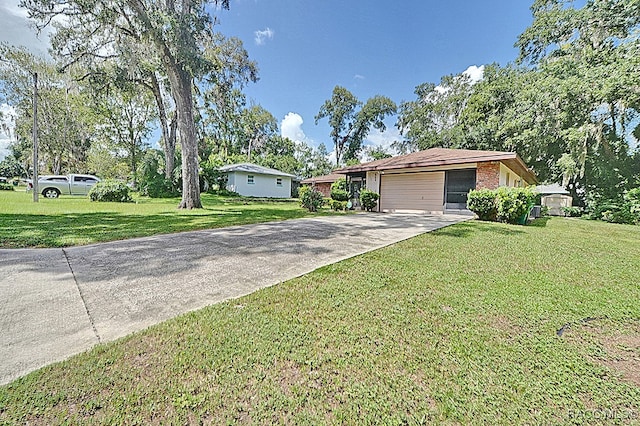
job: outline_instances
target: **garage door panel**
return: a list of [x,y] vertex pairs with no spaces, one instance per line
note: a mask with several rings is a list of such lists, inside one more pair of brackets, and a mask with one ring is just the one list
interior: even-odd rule
[[425,172],[427,173],[389,174],[383,175],[381,182],[381,210],[386,211],[412,210],[430,212],[443,212],[444,172]]

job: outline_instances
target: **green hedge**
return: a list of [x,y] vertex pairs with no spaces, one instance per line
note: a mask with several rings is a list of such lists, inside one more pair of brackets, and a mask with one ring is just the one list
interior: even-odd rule
[[377,205],[377,201],[379,200],[379,194],[373,191],[372,191],[365,188],[360,190],[360,201],[362,205],[367,211],[371,211],[375,209]]
[[341,190],[349,192],[348,191],[348,187],[347,183],[346,178],[338,178],[331,186],[331,190]]
[[321,193],[314,188],[310,186],[303,186],[299,188],[299,197],[301,206],[312,212],[317,211],[322,205],[324,201],[322,193]]
[[468,195],[467,200],[467,208],[475,213],[482,220],[491,221],[495,221],[497,216],[496,201],[496,194],[495,190],[483,189],[471,190]]
[[347,209],[347,205],[348,201],[345,201],[333,199],[329,200],[329,205],[332,210],[337,211],[343,211]]
[[125,183],[114,180],[106,180],[98,183],[92,187],[88,194],[91,201],[108,202],[132,202],[132,198],[130,193],[130,189]]
[[332,189],[331,192],[331,199],[338,201],[345,201],[345,202],[349,200],[349,196],[348,192],[340,189]]
[[345,202],[349,200],[349,193],[347,187],[347,183],[345,178],[340,178],[335,181],[331,186],[331,190],[330,194],[332,199],[338,201],[345,201]]
[[152,198],[165,198],[180,196],[180,192],[175,189],[171,180],[167,179],[162,176],[158,175],[141,182],[140,187],[140,194]]
[[497,189],[496,207],[497,211],[497,220],[500,221],[514,224],[521,220],[522,217],[528,214],[535,201],[535,192],[528,187],[524,188],[516,188],[502,187]]
[[635,224],[640,225],[640,187],[628,191],[623,195],[622,200],[604,200],[598,203],[592,210],[590,217],[594,219],[600,219],[607,222],[614,223]]
[[0,190],[14,191],[14,186],[10,183],[0,183]]
[[483,220],[499,221],[514,224],[518,223],[524,224],[531,208],[534,204],[536,195],[532,187],[519,188],[507,187],[501,187],[495,190],[483,189],[470,191],[467,200],[467,207],[476,214]]

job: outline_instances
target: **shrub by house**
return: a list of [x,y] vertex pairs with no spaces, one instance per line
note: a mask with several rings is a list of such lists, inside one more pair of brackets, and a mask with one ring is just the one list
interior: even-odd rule
[[468,209],[477,214],[481,220],[497,221],[515,224],[520,222],[529,212],[535,201],[536,194],[531,187],[520,188],[512,187],[501,187],[495,190],[484,189],[476,190],[471,190],[468,195],[467,204]]

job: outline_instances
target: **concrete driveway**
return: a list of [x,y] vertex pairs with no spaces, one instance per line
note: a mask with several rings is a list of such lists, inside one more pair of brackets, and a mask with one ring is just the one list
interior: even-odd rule
[[99,343],[113,340],[186,312],[229,299],[236,298],[309,272],[319,267],[379,248],[438,228],[469,219],[469,216],[442,216],[379,214],[357,214],[353,215],[303,219],[158,236],[61,249],[32,249],[0,250],[0,384],[4,384],[31,371],[88,349]]

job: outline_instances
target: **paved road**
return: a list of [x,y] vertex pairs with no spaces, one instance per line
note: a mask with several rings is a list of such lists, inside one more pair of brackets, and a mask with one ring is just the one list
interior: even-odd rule
[[166,235],[61,249],[36,249],[0,250],[0,384],[4,384],[33,370],[86,350],[99,343],[113,340],[186,312],[229,299],[236,298],[309,272],[317,268],[445,226],[469,219],[469,216],[442,216],[375,214],[358,214],[286,221]]

